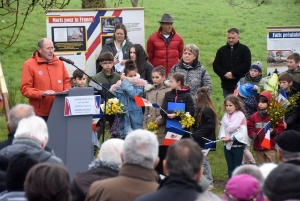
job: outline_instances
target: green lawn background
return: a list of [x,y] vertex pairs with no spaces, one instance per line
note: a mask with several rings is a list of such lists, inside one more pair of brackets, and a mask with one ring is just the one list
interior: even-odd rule
[[[267,26],[280,26],[299,25],[299,12],[300,4],[295,2],[295,0],[269,0],[257,8],[258,0],[252,0],[244,1],[242,7],[255,7],[251,9],[244,9],[232,6],[224,0],[212,0],[208,1],[200,0],[144,0],[143,4],[145,16],[145,42],[153,32],[157,31],[159,25],[157,21],[160,19],[163,13],[171,13],[175,19],[174,28],[184,39],[184,44],[196,44],[200,49],[200,60],[203,64],[211,77],[213,85],[213,91],[211,96],[221,118],[223,114],[221,106],[223,99],[222,92],[219,79],[213,71],[212,65],[217,49],[221,46],[226,44],[226,32],[229,28],[234,27],[239,28],[241,37],[240,42],[245,44],[250,48],[252,55],[252,62],[259,60],[263,62],[264,72],[266,72],[266,65]],[[18,40],[12,47],[5,49],[3,44],[0,43],[0,56],[9,91],[11,92],[15,91],[16,97],[11,97],[13,100],[10,107],[19,102],[27,102],[18,94],[18,89],[20,81],[21,69],[23,62],[29,58],[31,54],[35,51],[38,39],[46,36],[46,20],[45,13],[40,7],[36,7],[30,15]],[[217,151],[210,154],[210,161],[214,178],[218,182],[223,182],[227,180],[227,172],[221,143],[218,143],[218,147]],[[0,119],[0,141],[6,138],[7,134],[5,127],[5,119],[2,111]],[[2,28],[14,20],[13,16],[6,16],[4,17],[0,15],[0,28]],[[12,29],[0,30],[0,40],[7,42],[8,38],[12,34]],[[72,0],[66,9],[81,9],[81,1],[77,0]],[[129,0],[123,0],[121,7],[131,7]],[[111,0],[107,0],[107,6],[112,8],[116,1]],[[214,191],[220,194],[223,190],[224,186],[220,185]],[[231,2],[238,4],[243,1],[232,0]],[[4,9],[0,9],[0,14],[4,13]],[[143,1],[140,0],[139,7]],[[22,18],[21,13],[18,17]]]

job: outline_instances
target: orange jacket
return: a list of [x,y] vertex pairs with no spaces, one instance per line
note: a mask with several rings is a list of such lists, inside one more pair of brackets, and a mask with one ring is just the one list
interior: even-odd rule
[[70,84],[70,79],[67,71],[65,67],[63,62],[61,61],[55,56],[53,58],[50,62],[46,62],[43,58],[38,56],[36,51],[28,60],[24,62],[22,69],[22,75],[20,87],[20,90],[23,96],[29,98],[29,104],[33,106],[36,115],[39,116],[49,116],[49,115],[55,96],[51,96],[43,97],[42,93],[47,90],[52,90],[56,92],[61,92],[67,90],[71,87]]

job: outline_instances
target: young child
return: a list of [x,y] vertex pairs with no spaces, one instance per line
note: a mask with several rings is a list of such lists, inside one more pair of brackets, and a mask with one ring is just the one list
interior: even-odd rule
[[262,62],[258,61],[255,61],[250,67],[250,68],[249,72],[245,74],[245,77],[241,78],[239,81],[238,86],[239,84],[242,85],[248,83],[250,83],[254,85],[258,85],[262,78]]
[[143,121],[143,116],[142,109],[135,104],[134,96],[138,96],[142,97],[144,90],[144,86],[145,88],[147,82],[139,77],[141,76],[137,72],[137,68],[133,60],[127,60],[125,63],[124,74],[121,75],[121,80],[120,80],[110,88],[110,91],[114,93],[115,95],[124,106],[124,110],[125,110],[123,115],[121,115],[120,122],[120,137],[124,140],[130,130],[142,129]]
[[[156,103],[160,106],[162,105],[165,95],[165,93],[171,90],[168,85],[164,82],[166,77],[164,76],[166,75],[164,67],[161,66],[155,67],[152,72],[152,77],[153,85],[149,84],[145,87],[146,99],[152,103]],[[159,108],[149,107],[145,107],[144,119],[143,124],[143,128],[145,128],[150,121],[154,121],[158,126],[159,134],[158,133],[158,138],[160,145],[166,134],[166,130],[165,119],[161,116]]]
[[[169,83],[171,90],[171,91],[165,93],[165,96],[163,101],[162,108],[163,110],[160,111],[160,114],[164,117],[168,119],[176,119],[180,120],[178,116],[177,118],[174,110],[168,110],[168,104],[169,102],[180,103],[185,103],[185,112],[189,112],[191,114],[190,115],[194,116],[195,109],[194,106],[194,102],[190,92],[190,88],[188,86],[184,85],[184,75],[180,73],[174,73],[169,79]],[[165,110],[168,114],[164,113]]]
[[293,84],[292,88],[297,92],[300,90],[300,70],[299,66],[300,62],[300,55],[297,53],[293,53],[287,57],[287,64],[288,70],[285,72],[292,74],[293,76]]
[[[207,140],[216,141],[216,128],[218,123],[218,119],[216,111],[214,106],[210,98],[210,89],[205,87],[201,87],[203,88],[198,89],[197,93],[195,97],[197,110],[196,111],[196,116],[195,114],[196,120],[195,122],[193,136],[195,140],[199,145],[202,149],[203,147],[204,149],[205,143],[210,142]],[[205,157],[203,167],[204,165],[204,168],[203,175],[209,180],[210,184],[209,189],[211,190],[213,187],[213,180],[210,165],[208,159],[208,153]],[[215,151],[216,149],[216,143],[213,143],[213,147],[210,148],[210,151]]]
[[242,103],[239,98],[233,95],[229,95],[225,98],[224,103],[225,113],[222,119],[219,133],[218,137],[224,142],[224,152],[227,164],[228,172],[228,177],[231,178],[234,169],[242,164],[243,155],[244,151],[244,147],[249,143],[249,139],[247,135],[247,122],[244,109]]
[[[298,100],[298,104],[287,113],[285,114],[284,119],[284,126],[285,130],[295,130],[299,132],[300,132],[300,123],[299,125],[300,119],[300,111],[299,102]],[[281,90],[284,90],[288,98],[296,93],[291,87],[292,87],[293,83],[293,75],[289,73],[283,72],[279,77],[279,82]]]
[[86,75],[81,72],[81,71],[77,69],[73,72],[72,81],[74,85],[73,87],[85,87],[86,85]]
[[[250,83],[245,83],[247,84],[240,85],[238,88],[238,97],[241,99],[247,115],[246,116],[247,119],[249,119],[251,115],[255,113],[257,110],[258,103],[257,102],[255,95],[257,92],[258,87],[257,86]],[[252,164],[256,164],[256,162],[251,152],[250,151],[251,140],[249,138],[249,145],[246,145],[244,151],[242,164],[248,164],[248,163]]]
[[250,138],[254,141],[253,146],[254,149],[256,153],[257,160],[259,165],[261,165],[264,163],[275,163],[276,150],[275,149],[275,136],[278,135],[284,131],[284,127],[283,122],[281,119],[275,127],[276,128],[270,128],[270,138],[271,148],[270,150],[263,147],[261,145],[265,137],[265,129],[264,129],[266,125],[269,121],[269,116],[266,111],[268,109],[270,101],[272,100],[272,96],[270,92],[266,91],[264,91],[259,95],[258,100],[258,111],[253,114],[249,119],[247,126],[248,130],[248,134]]
[[[99,83],[104,87],[108,90],[112,85],[118,83],[116,82],[120,80],[120,76],[119,74],[114,72],[113,69],[114,64],[113,66],[114,57],[112,53],[110,52],[105,52],[107,53],[103,53],[98,57],[99,61],[99,66],[101,67],[101,71],[92,77],[93,79]],[[104,101],[114,97],[104,89],[100,89],[100,86],[94,83],[93,85],[91,83],[94,81],[90,81],[90,86],[92,86],[98,91],[98,95],[102,96],[101,97],[101,102],[103,103]],[[106,115],[106,119],[109,123],[109,129],[111,129],[113,123],[115,118],[115,115]],[[101,129],[104,124],[103,119],[97,123],[97,127],[101,128],[98,134],[102,134]],[[111,134],[111,137],[117,137],[113,135],[115,134]]]

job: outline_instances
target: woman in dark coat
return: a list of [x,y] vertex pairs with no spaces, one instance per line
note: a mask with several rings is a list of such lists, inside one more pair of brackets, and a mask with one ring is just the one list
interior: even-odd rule
[[152,71],[154,68],[152,64],[148,62],[148,56],[141,44],[135,44],[133,45],[132,45],[129,52],[130,53],[130,57],[134,62],[135,60],[136,65],[138,68],[138,73],[139,73],[141,78],[146,80],[148,83],[153,84],[152,79]]

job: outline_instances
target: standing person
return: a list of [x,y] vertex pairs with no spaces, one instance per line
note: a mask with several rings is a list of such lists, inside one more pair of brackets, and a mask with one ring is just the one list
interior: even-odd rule
[[276,154],[275,145],[275,136],[281,134],[284,130],[284,125],[282,119],[278,122],[278,123],[274,128],[270,128],[270,148],[272,149],[267,149],[261,146],[261,144],[263,141],[265,137],[265,129],[264,129],[266,125],[270,120],[270,116],[267,114],[267,110],[272,99],[272,96],[270,92],[266,91],[264,91],[259,95],[258,100],[258,111],[253,114],[250,118],[247,125],[248,129],[248,134],[250,138],[254,141],[253,146],[254,149],[256,154],[257,160],[259,165],[262,165],[264,163],[275,163]]
[[219,133],[218,137],[224,142],[224,152],[227,164],[228,172],[228,177],[231,178],[234,169],[242,164],[243,154],[245,145],[249,144],[249,140],[247,134],[247,121],[245,115],[245,111],[241,102],[238,97],[232,95],[228,95],[224,101],[224,107],[226,111],[222,119]]
[[228,95],[233,93],[237,83],[240,79],[242,77],[248,72],[251,64],[251,54],[250,50],[247,46],[240,43],[239,41],[240,37],[239,34],[239,30],[235,28],[232,28],[227,31],[227,45],[223,46],[217,51],[215,59],[213,63],[213,68],[215,73],[220,77],[221,81],[221,86],[223,90],[223,94],[224,98]]
[[[162,105],[165,95],[165,93],[171,90],[168,85],[164,82],[165,78],[165,70],[162,66],[158,66],[152,71],[152,75],[153,85],[148,85],[145,87],[146,99],[152,103],[156,103],[160,106]],[[166,134],[166,129],[165,118],[162,117],[160,113],[160,109],[159,108],[149,107],[145,107],[144,119],[143,126],[144,129],[150,121],[154,121],[154,123],[158,125],[158,129],[159,131],[158,138],[160,144],[164,138]]]
[[182,57],[184,44],[182,37],[177,33],[173,27],[174,19],[171,14],[163,14],[161,20],[159,21],[160,25],[158,31],[152,34],[149,38],[147,42],[147,51],[149,58],[150,63],[155,67],[161,65],[165,67],[167,75],[168,75],[173,65],[178,63]]
[[86,75],[82,72],[80,70],[76,69],[73,73],[72,77],[72,81],[74,85],[74,87],[80,87],[78,88],[86,87]]
[[300,62],[300,57],[299,53],[293,53],[287,57],[287,64],[288,70],[285,72],[292,74],[293,76],[293,85],[292,89],[297,92],[300,90],[300,70],[299,66]]
[[124,24],[118,23],[120,24],[116,24],[114,33],[113,38],[110,38],[106,39],[105,43],[101,51],[99,56],[96,61],[96,73],[97,73],[103,70],[100,65],[99,67],[100,58],[101,53],[110,52],[114,55],[114,63],[115,69],[118,73],[122,73],[124,69],[125,62],[129,59],[129,48],[133,45],[129,40],[127,33],[127,30]]
[[115,96],[119,99],[120,103],[124,104],[124,113],[121,117],[120,122],[120,135],[123,140],[130,130],[141,129],[143,124],[143,113],[141,108],[136,105],[134,98],[136,96],[142,97],[144,90],[145,85],[146,87],[146,80],[140,79],[140,75],[137,72],[138,70],[133,60],[127,60],[125,64],[124,74],[121,75],[121,80],[120,80],[110,88],[110,91],[115,94]]
[[47,96],[55,93],[65,91],[70,88],[70,79],[67,71],[62,61],[59,60],[54,54],[54,48],[53,43],[50,39],[45,38],[38,40],[37,50],[33,54],[30,59],[24,62],[22,69],[22,75],[20,87],[20,90],[23,96],[29,98],[29,104],[34,107],[34,111],[36,115],[41,117],[47,121],[55,96]]
[[[191,116],[194,116],[195,109],[194,108],[194,102],[190,92],[190,88],[188,86],[184,85],[184,75],[179,73],[174,73],[170,78],[169,80],[171,91],[165,93],[165,97],[163,101],[162,108],[163,110],[160,111],[160,113],[164,118],[171,119],[177,119],[180,117],[176,117],[175,111],[173,110],[168,110],[168,104],[169,102],[180,103],[185,103],[185,112],[189,112]],[[168,114],[164,113],[165,110]]]
[[153,84],[151,75],[153,68],[154,68],[152,64],[148,62],[148,56],[141,44],[134,44],[130,49],[130,58],[135,62],[138,69],[138,73],[140,74],[141,78],[146,80],[148,83]]
[[183,56],[179,63],[174,65],[171,70],[169,74],[169,77],[175,73],[177,72],[183,74],[185,78],[185,84],[187,84],[190,88],[192,96],[195,97],[197,92],[199,88],[204,87],[210,88],[210,92],[212,89],[212,85],[210,77],[208,73],[205,69],[203,65],[198,60],[200,55],[199,50],[197,46],[193,44],[189,44],[184,47],[183,54]]
[[[202,148],[204,148],[206,143],[210,141],[216,141],[216,135],[215,135],[218,122],[218,119],[216,111],[214,106],[210,98],[210,92],[209,88],[203,87],[197,91],[196,97],[195,95],[197,109],[195,117],[196,117],[194,128],[193,136],[195,140],[199,145]],[[211,190],[213,187],[213,180],[212,176],[211,169],[208,159],[208,153],[207,153],[204,158],[204,170],[203,175],[209,180],[210,184],[209,189]],[[216,149],[216,143],[213,143],[213,147],[211,147],[210,151],[215,151]],[[205,138],[209,140],[203,139]]]

